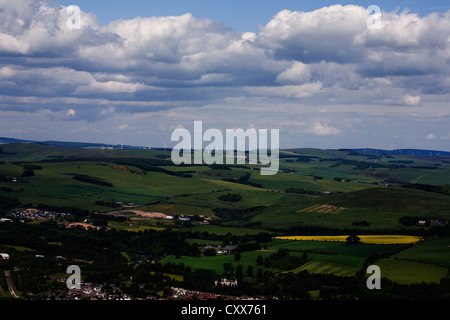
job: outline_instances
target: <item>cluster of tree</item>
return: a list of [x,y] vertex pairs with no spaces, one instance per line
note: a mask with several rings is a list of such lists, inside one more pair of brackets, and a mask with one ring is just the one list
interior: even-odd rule
[[[291,159],[295,159],[296,162],[309,162],[314,160],[315,159],[319,159],[318,157],[312,156],[297,155],[289,154],[285,154],[281,153],[279,156],[280,159],[286,159],[290,160]],[[287,161],[290,162],[292,161]]]
[[393,163],[408,164],[414,163],[414,161],[412,160],[389,160],[388,163]]
[[381,155],[375,154],[371,154],[369,155],[365,153],[361,153],[357,151],[352,149],[341,148],[337,150],[340,151],[348,152],[347,153],[348,156],[360,156],[365,157],[369,156],[375,158],[379,158],[383,156]]
[[308,261],[307,254],[305,253],[301,256],[290,256],[288,249],[279,249],[277,252],[272,254],[264,259],[260,254],[257,258],[256,264],[259,266],[263,266],[266,268],[275,268],[287,271],[292,270],[302,265]]
[[230,166],[223,164],[217,164],[215,163],[209,166],[212,170],[231,170]]
[[284,190],[285,193],[296,194],[301,194],[314,195],[318,196],[323,194],[319,191],[312,190],[308,190],[300,188],[291,187]]
[[23,174],[22,172],[21,177],[26,178],[30,177],[34,177],[35,175],[34,170],[30,169],[24,169]]
[[392,164],[387,164],[376,162],[367,162],[348,159],[331,158],[329,159],[322,159],[319,161],[328,162],[334,162],[333,164],[328,167],[333,168],[334,168],[338,167],[342,165],[347,165],[354,166],[352,170],[375,170],[376,168],[380,168],[399,169],[406,168],[406,166],[398,163]]
[[237,183],[247,185],[253,186],[259,188],[264,188],[264,186],[262,184],[251,182],[249,180],[251,176],[251,174],[250,173],[246,173],[238,178],[239,179],[231,178],[224,178],[221,180],[225,181]]
[[360,243],[360,238],[354,233],[353,233],[346,238],[346,243],[352,245],[350,244],[355,244]]
[[30,170],[42,170],[42,166],[33,164],[24,164],[23,167],[26,171],[27,169]]
[[216,216],[220,217],[223,220],[220,222],[233,221],[233,222],[240,221],[247,221],[251,219],[255,215],[259,214],[264,207],[260,206],[256,207],[253,207],[244,209],[232,208],[234,209],[224,208],[214,208],[213,210]]
[[251,242],[255,242],[260,244],[263,243],[267,243],[272,241],[272,234],[267,232],[261,232],[257,234],[248,234],[240,235],[232,234],[229,232],[226,234],[221,235],[221,234],[208,233],[207,231],[199,232],[201,231],[192,231],[190,230],[185,232],[187,238],[201,239],[217,241],[221,241],[225,245],[242,243],[243,244]]
[[317,174],[309,173],[311,174],[307,174],[307,176],[311,176],[313,179],[313,181],[319,180],[323,180],[323,177],[321,176],[315,175]]
[[219,200],[226,202],[239,202],[242,198],[243,197],[239,194],[231,194],[229,193],[225,195],[221,195],[219,198]]
[[118,208],[122,206],[114,201],[97,200],[96,202],[95,200],[95,204],[101,206],[113,208]]
[[423,217],[413,216],[404,216],[399,219],[399,221],[400,223],[405,226],[415,226],[420,220],[425,221],[426,221],[426,225],[429,226],[429,220]]
[[[193,178],[192,173],[195,173],[195,171],[173,171],[162,168],[159,166],[174,166],[173,162],[171,161],[159,159],[130,159],[118,159],[114,162],[122,165],[128,165],[137,167],[145,171],[152,172],[158,172],[174,176],[185,178]],[[179,166],[187,166],[182,164]]]
[[168,155],[164,154],[159,154],[155,155],[155,158],[162,159],[167,159],[168,157]]
[[346,178],[344,179],[340,177],[334,177],[334,181],[340,182],[344,181],[349,182],[352,180],[348,178]]
[[401,188],[406,188],[420,190],[428,192],[431,192],[443,194],[450,195],[450,185],[441,186],[437,185],[419,184],[406,184],[401,186],[403,187]]
[[256,242],[249,242],[241,243],[236,247],[235,252],[239,253],[249,251],[261,250],[261,246],[259,242],[255,241]]
[[356,221],[352,222],[352,225],[357,226],[370,226],[370,223],[365,220],[360,220],[362,221]]
[[17,198],[13,198],[2,196],[0,194],[0,214],[10,213],[9,212],[10,210],[18,207],[22,204],[21,203]]
[[113,184],[102,179],[101,178],[93,177],[85,175],[77,175],[73,176],[73,179],[78,181],[92,184],[110,187],[113,187]]
[[[17,191],[8,187],[0,187],[0,191],[7,192],[14,192]],[[23,191],[23,188],[22,189]]]
[[124,171],[128,173],[133,174],[143,175],[143,172],[139,170],[127,167],[128,166],[113,166],[113,169],[118,170]]

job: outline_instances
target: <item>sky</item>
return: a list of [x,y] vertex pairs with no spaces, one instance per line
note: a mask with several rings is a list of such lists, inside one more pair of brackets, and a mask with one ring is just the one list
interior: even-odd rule
[[[214,1],[72,0],[0,0],[0,136],[24,139],[92,142],[110,144],[173,146],[171,135],[176,128],[193,129],[194,121],[203,121],[203,129],[280,129],[280,148],[312,147],[317,148],[381,148],[385,149],[416,148],[450,151],[450,4],[446,1],[272,1],[266,0]],[[72,4],[81,8],[77,28],[67,23],[74,14],[66,8]],[[380,7],[380,17],[366,10],[371,4]]]

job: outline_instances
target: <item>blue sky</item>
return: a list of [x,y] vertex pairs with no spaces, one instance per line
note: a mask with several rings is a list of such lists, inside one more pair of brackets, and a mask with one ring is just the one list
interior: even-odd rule
[[[194,121],[203,121],[204,129],[213,128],[224,130],[231,128],[280,129],[280,147],[353,148],[361,147],[390,149],[411,148],[450,150],[450,5],[444,1],[264,1],[116,1],[17,0],[0,2],[0,136],[26,139],[76,141],[138,145],[176,145],[169,140],[175,128],[193,129]],[[79,5],[81,12],[79,28],[70,28],[67,5]],[[367,11],[368,5],[378,5],[382,11],[376,28],[366,22],[374,18]]]

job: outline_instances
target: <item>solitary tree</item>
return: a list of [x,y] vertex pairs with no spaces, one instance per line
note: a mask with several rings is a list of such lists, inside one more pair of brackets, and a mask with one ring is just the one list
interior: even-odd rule
[[224,276],[229,279],[231,279],[234,275],[234,269],[231,263],[225,263],[223,264],[224,270]]
[[234,261],[240,261],[241,259],[241,253],[239,252],[235,252],[234,257]]
[[353,233],[348,237],[346,239],[347,244],[355,244],[360,242],[360,238],[355,234]]
[[246,272],[246,276],[252,278],[253,276],[253,266],[251,265],[250,264],[247,268]]
[[258,255],[256,260],[256,264],[259,266],[263,265],[264,261],[262,256],[260,255]]
[[239,264],[236,268],[235,275],[237,281],[239,285],[241,281],[242,281],[244,277],[243,268],[242,264]]

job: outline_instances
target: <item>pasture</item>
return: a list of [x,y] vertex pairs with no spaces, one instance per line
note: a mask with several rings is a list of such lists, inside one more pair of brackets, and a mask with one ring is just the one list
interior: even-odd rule
[[381,273],[381,277],[385,277],[400,284],[427,283],[439,283],[441,279],[448,275],[448,268],[443,267],[420,262],[391,259],[380,259],[373,264],[380,267]]
[[256,266],[256,259],[260,254],[263,258],[268,256],[273,252],[261,251],[252,251],[248,252],[242,252],[240,261],[234,261],[234,255],[223,255],[195,257],[183,256],[178,258],[172,255],[168,256],[159,261],[163,264],[169,262],[177,264],[182,263],[186,266],[189,266],[192,270],[203,269],[207,269],[214,270],[218,274],[223,274],[224,270],[223,264],[227,263],[231,263],[234,269],[239,265],[243,265],[244,273],[248,266],[253,266],[255,275],[258,268],[264,268],[264,270],[269,270],[274,272],[278,272],[279,270],[273,268],[269,268],[261,267]]
[[450,240],[449,236],[444,238],[432,239],[416,245],[403,251],[402,251],[395,255],[395,258],[419,261],[427,263],[436,264],[445,266],[450,267]]

